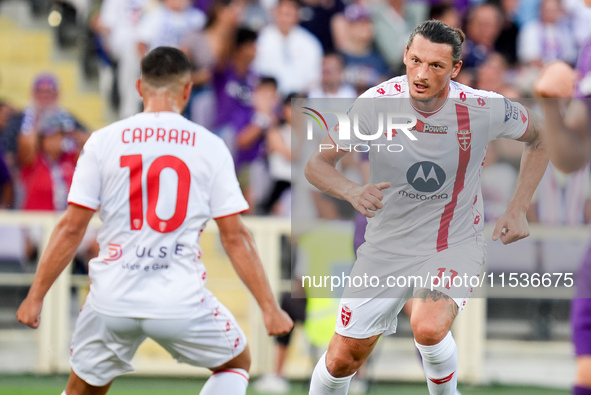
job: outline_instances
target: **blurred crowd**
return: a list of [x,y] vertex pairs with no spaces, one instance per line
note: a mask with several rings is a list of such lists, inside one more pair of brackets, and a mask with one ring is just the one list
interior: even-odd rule
[[[120,119],[141,111],[141,100],[135,89],[141,56],[156,46],[165,45],[181,48],[193,62],[193,91],[184,115],[222,137],[233,154],[240,183],[255,215],[290,215],[292,164],[305,161],[300,142],[291,132],[290,98],[354,98],[370,87],[404,72],[402,57],[408,36],[417,24],[429,18],[439,19],[466,32],[463,57],[464,65],[457,81],[481,89],[494,91],[511,98],[528,97],[537,74],[544,64],[559,59],[575,65],[578,50],[591,36],[591,11],[578,0],[212,0],[54,0],[55,4],[75,15],[74,21],[89,33],[82,54],[85,64],[94,64],[102,95]],[[5,208],[40,210],[63,210],[76,158],[89,132],[59,102],[59,82],[51,74],[42,74],[32,81],[30,106],[16,110],[7,102],[0,103],[0,205]],[[503,147],[497,156],[509,163],[516,162],[521,150]],[[322,216],[332,216],[330,208],[322,209],[323,202],[315,196],[313,202]]]

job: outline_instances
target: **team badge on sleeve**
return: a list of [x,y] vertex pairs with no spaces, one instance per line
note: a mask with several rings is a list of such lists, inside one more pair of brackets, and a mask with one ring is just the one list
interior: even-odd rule
[[344,305],[342,306],[341,315],[341,320],[344,327],[347,327],[350,322],[352,313],[352,310],[348,307]]

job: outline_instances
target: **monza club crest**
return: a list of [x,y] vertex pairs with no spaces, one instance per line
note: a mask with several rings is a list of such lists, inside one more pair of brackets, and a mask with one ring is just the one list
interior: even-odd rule
[[457,131],[457,140],[460,148],[464,151],[466,151],[470,148],[472,135],[471,131],[466,129],[462,129],[462,130]]
[[344,327],[347,327],[350,322],[352,313],[352,310],[348,307],[344,305],[342,306],[341,315],[341,320]]

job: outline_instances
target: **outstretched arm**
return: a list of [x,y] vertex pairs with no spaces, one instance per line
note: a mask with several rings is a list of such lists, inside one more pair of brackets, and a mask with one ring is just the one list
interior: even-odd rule
[[20,306],[16,314],[18,321],[36,329],[40,323],[40,314],[44,297],[57,278],[72,260],[94,213],[94,211],[70,204],[66,211],[56,226],[38,264],[37,272],[27,296]]
[[263,267],[257,252],[252,236],[243,223],[239,214],[216,219],[220,234],[222,244],[229,257],[232,264],[238,275],[255,298],[262,311],[265,325],[269,335],[280,335],[288,333],[293,328],[293,322],[285,312],[280,309],[272,292]]
[[523,136],[518,140],[526,143],[521,159],[520,170],[518,179],[516,189],[506,211],[497,222],[496,226],[493,233],[493,240],[497,240],[500,238],[503,243],[507,244],[529,236],[529,228],[526,216],[529,207],[534,193],[548,165],[548,157],[545,146],[541,136],[541,119],[533,111],[528,110],[530,122],[528,128]]
[[390,187],[390,182],[382,182],[374,184],[367,184],[362,186],[348,179],[336,169],[336,165],[340,159],[350,152],[337,150],[336,147],[323,149],[326,147],[335,146],[329,136],[326,136],[319,146],[319,150],[312,155],[307,164],[305,170],[305,175],[309,182],[321,191],[334,197],[348,201],[356,210],[367,217],[375,217],[374,211],[383,208],[382,202],[383,196],[382,190]]
[[588,106],[580,100],[571,100],[566,107],[566,113],[561,113],[564,106],[563,100],[572,97],[574,92],[574,84],[577,77],[576,73],[570,66],[563,62],[554,62],[544,68],[534,86],[534,94],[541,99],[537,101],[545,113],[544,127],[545,139],[549,148],[550,161],[560,170],[567,173],[576,171],[587,163],[591,154],[591,137],[589,133],[589,121]]

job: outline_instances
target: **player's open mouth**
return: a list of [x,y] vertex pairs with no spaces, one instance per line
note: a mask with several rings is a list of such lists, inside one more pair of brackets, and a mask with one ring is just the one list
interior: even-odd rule
[[427,90],[428,86],[426,85],[415,83],[414,82],[415,90],[419,93],[423,93]]

